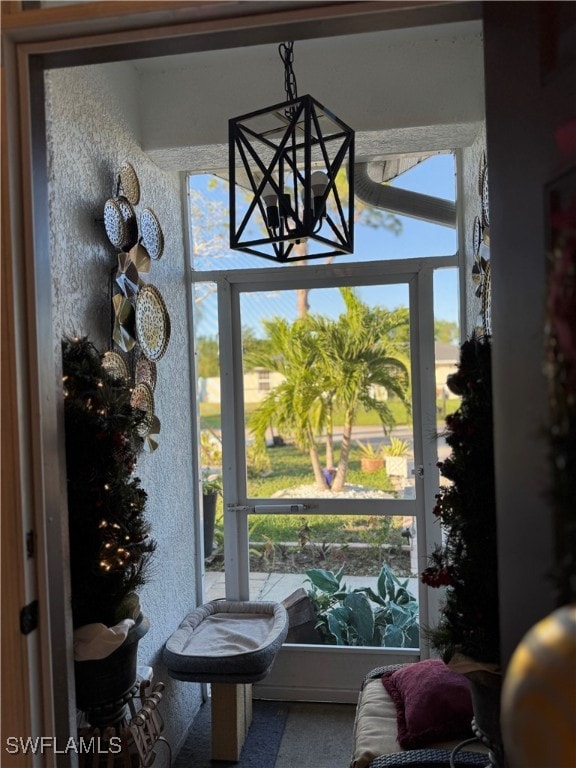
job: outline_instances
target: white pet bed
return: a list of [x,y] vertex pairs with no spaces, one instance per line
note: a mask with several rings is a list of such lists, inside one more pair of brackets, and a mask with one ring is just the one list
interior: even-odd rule
[[185,617],[178,628],[166,642],[163,657],[170,675],[179,680],[195,682],[226,683],[251,683],[263,679],[270,670],[276,654],[286,637],[288,629],[287,611],[281,603],[216,600],[200,606]]

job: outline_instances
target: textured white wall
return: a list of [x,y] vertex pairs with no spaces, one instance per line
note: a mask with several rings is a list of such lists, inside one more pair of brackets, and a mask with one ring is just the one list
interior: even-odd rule
[[156,285],[163,295],[171,318],[171,339],[166,354],[158,363],[158,381],[155,394],[156,412],[161,422],[160,447],[153,455],[143,455],[136,469],[149,496],[147,510],[158,545],[151,580],[141,593],[142,606],[152,625],[139,647],[139,663],[153,666],[155,679],[164,681],[167,687],[162,708],[169,740],[176,747],[200,702],[200,686],[171,681],[161,663],[161,651],[165,641],[184,615],[196,605],[194,552],[195,554],[190,399],[189,346],[184,267],[183,226],[179,176],[162,172],[141,151],[138,139],[138,112],[133,71],[113,65],[52,71],[47,76],[47,114],[49,170],[50,246],[52,260],[54,345],[58,355],[61,334],[87,335],[101,349],[107,349],[110,329],[109,288],[110,273],[117,261],[115,249],[109,243],[101,220],[105,200],[115,193],[116,173],[125,159],[132,163],[140,180],[141,194],[137,215],[147,206],[156,213],[164,233],[165,247],[162,259],[153,262],[147,281]]

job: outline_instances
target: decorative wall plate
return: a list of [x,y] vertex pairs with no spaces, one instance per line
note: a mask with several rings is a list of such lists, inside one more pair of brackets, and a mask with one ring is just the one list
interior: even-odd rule
[[124,196],[117,196],[106,201],[104,208],[104,224],[107,235],[111,243],[118,249],[127,251],[135,245],[138,239],[138,231],[136,215],[129,201]]
[[151,361],[156,362],[164,355],[170,339],[170,318],[161,294],[155,286],[148,284],[141,288],[138,294],[136,302],[136,333],[137,339],[145,356]]
[[490,227],[489,214],[489,200],[488,177],[488,168],[485,155],[483,157],[479,175],[479,191],[481,199],[482,223],[483,227]]
[[144,383],[148,385],[153,393],[155,389],[157,378],[157,369],[156,364],[143,355],[138,358],[135,367],[135,380],[136,384]]
[[164,244],[164,237],[158,220],[153,211],[146,207],[141,214],[140,223],[141,236],[143,244],[152,259],[156,260],[160,258],[163,252]]
[[123,245],[122,249],[128,251],[138,242],[138,226],[135,212],[131,204],[127,198],[123,196],[119,196],[114,198],[122,213],[122,215],[126,224],[126,241]]
[[473,228],[473,253],[475,258],[477,258],[479,253],[482,240],[482,225],[479,217],[477,215],[474,219]]
[[129,370],[126,362],[120,354],[114,351],[107,351],[103,356],[102,365],[107,372],[114,378],[127,382],[130,378]]
[[132,205],[137,205],[140,198],[140,188],[137,175],[133,167],[129,162],[125,161],[121,166],[119,174],[120,183],[123,193]]
[[137,430],[138,434],[142,437],[146,436],[150,430],[154,414],[154,401],[153,394],[150,388],[147,384],[142,383],[136,385],[133,390],[130,401],[132,407],[144,412],[145,416],[142,422],[138,425]]
[[114,199],[108,199],[104,206],[104,224],[107,236],[113,246],[121,250],[127,239],[127,227],[123,216],[122,211],[117,203]]

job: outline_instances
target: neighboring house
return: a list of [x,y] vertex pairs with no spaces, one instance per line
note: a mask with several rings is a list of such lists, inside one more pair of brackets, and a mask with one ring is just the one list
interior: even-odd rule
[[456,345],[438,342],[435,345],[435,369],[437,397],[455,398],[456,396],[449,389],[446,384],[448,376],[455,372],[459,356],[459,347]]
[[[279,373],[261,368],[257,368],[244,374],[243,381],[245,403],[257,403],[262,401],[270,391],[280,384],[285,378]],[[451,398],[455,397],[446,386],[446,380],[449,375],[454,372],[458,359],[459,348],[454,345],[442,343],[435,343],[436,369],[436,388],[438,397],[445,396]],[[199,401],[207,403],[220,403],[220,377],[206,377],[199,379],[198,388]],[[388,394],[384,387],[374,386],[371,395],[382,400],[387,400]]]

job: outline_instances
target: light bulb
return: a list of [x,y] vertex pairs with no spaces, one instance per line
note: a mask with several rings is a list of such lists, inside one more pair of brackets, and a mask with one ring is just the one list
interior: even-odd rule
[[321,171],[314,171],[310,178],[310,183],[313,196],[313,214],[315,218],[319,223],[318,229],[321,228],[321,222],[325,214],[325,203],[322,199],[328,185],[329,180],[327,174]]
[[314,171],[310,178],[310,182],[312,191],[314,197],[321,197],[324,193],[329,181],[327,174],[322,171]]
[[269,182],[268,184],[266,184],[262,193],[262,197],[266,206],[266,223],[269,229],[278,229],[280,223],[279,219],[278,202],[277,193]]

